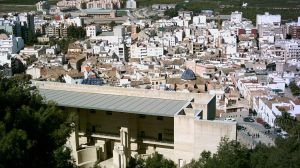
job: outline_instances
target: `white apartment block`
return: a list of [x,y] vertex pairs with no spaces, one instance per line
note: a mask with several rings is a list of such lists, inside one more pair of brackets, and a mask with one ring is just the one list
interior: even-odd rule
[[118,10],[121,6],[121,4],[120,0],[91,0],[93,1],[88,1],[86,4],[87,9],[93,8],[108,9],[112,9],[117,8]]
[[234,11],[236,12],[232,12],[231,15],[231,19],[229,20],[233,23],[241,23],[242,21],[242,12]]
[[191,20],[192,16],[193,16],[193,12],[191,11],[179,11],[178,14],[178,16],[183,18],[186,19]]
[[86,27],[86,36],[89,37],[96,37],[97,35],[101,30],[99,26],[97,25],[89,25],[87,26]]
[[162,40],[163,45],[166,47],[172,47],[176,46],[176,36],[169,32],[168,32],[164,34]]
[[[284,60],[299,59],[300,57],[300,40],[277,40],[275,43],[275,47],[279,48],[283,50],[284,51],[280,53],[282,58],[284,58]],[[278,52],[277,54],[279,54]]]
[[270,97],[265,97],[255,98],[254,101],[256,100],[255,105],[256,103],[254,110],[257,111],[259,117],[260,117],[272,127],[273,127],[277,126],[275,121],[277,117],[281,116],[283,111],[289,112],[292,117],[295,117],[300,114],[300,108],[299,99],[293,100],[283,97],[272,97],[268,96]]
[[269,74],[268,77],[268,82],[267,87],[272,90],[281,90],[281,92],[284,92],[285,90],[285,85],[286,85],[285,81],[282,77],[275,74]]
[[245,77],[238,79],[237,86],[236,86],[238,89],[240,93],[244,98],[250,102],[251,98],[252,100],[251,93],[252,91],[256,91],[265,90],[267,88],[266,85],[267,84],[259,83],[256,76],[248,76],[250,77]]
[[159,46],[142,45],[139,46],[135,45],[131,45],[130,51],[131,53],[131,58],[138,58],[142,59],[147,56],[151,56],[162,57],[164,53],[163,47]]
[[206,16],[204,15],[200,15],[198,16],[194,16],[193,19],[193,24],[196,26],[201,27],[205,27],[206,25]]
[[274,15],[267,13],[269,12],[264,12],[266,13],[262,15],[258,14],[256,17],[256,27],[258,27],[258,25],[265,24],[267,24],[280,25],[281,21],[281,15]]
[[125,27],[122,25],[117,25],[119,26],[115,26],[113,29],[114,36],[123,37],[124,37],[125,33]]
[[178,30],[174,32],[175,34],[177,44],[178,42],[182,42],[183,38],[183,30]]
[[137,4],[135,0],[127,0],[126,3],[126,8],[129,9],[136,9],[137,8]]
[[4,34],[1,34],[0,41],[0,52],[6,52],[10,54],[15,54],[19,52],[24,46],[24,40],[20,37],[15,37],[12,35],[8,36]]
[[120,45],[115,45],[110,47],[113,52],[117,55],[120,60],[124,60],[125,58],[125,45],[123,44],[118,44]]
[[61,22],[64,24],[71,25],[78,27],[82,27],[84,22],[83,18],[78,17],[75,17],[71,18],[65,19]]

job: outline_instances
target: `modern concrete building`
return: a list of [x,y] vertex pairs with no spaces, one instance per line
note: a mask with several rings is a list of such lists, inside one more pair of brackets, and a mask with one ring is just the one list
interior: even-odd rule
[[65,112],[76,113],[78,116],[78,123],[75,131],[71,136],[68,145],[70,145],[77,164],[81,167],[85,167],[92,166],[97,160],[111,162],[110,166],[125,168],[130,156],[138,155],[149,155],[155,152],[162,154],[167,158],[176,162],[180,167],[189,162],[194,158],[198,158],[203,150],[216,152],[217,148],[222,137],[227,137],[234,140],[236,139],[236,123],[234,122],[215,120],[216,106],[216,100],[215,96],[207,94],[170,92],[149,90],[108,87],[87,86],[58,83],[33,81],[33,83],[39,90],[42,96],[49,100],[55,101]]

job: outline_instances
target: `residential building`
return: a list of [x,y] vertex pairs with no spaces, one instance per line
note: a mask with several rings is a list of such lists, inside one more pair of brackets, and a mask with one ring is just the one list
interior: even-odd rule
[[163,47],[159,46],[144,45],[140,45],[134,44],[136,45],[131,45],[130,51],[131,53],[131,58],[137,58],[142,59],[147,56],[151,56],[160,57],[164,55],[164,52]]
[[22,48],[23,50],[24,44],[24,42],[22,38],[20,37],[16,37],[12,35],[7,36],[6,34],[0,34],[0,52],[6,52],[10,54],[14,54],[18,53]]
[[136,9],[137,8],[137,4],[135,0],[127,0],[126,3],[126,8],[129,9]]
[[50,3],[49,5],[48,1],[40,1],[36,3],[36,4],[37,11],[45,11],[50,9]]
[[300,39],[300,26],[290,26],[289,29],[289,33],[293,39]]
[[89,25],[85,27],[86,29],[86,36],[89,37],[96,37],[101,31],[100,27],[97,25]]
[[234,11],[236,12],[232,12],[231,15],[231,19],[229,20],[233,23],[237,23],[235,24],[243,22],[242,21],[242,12]]
[[256,27],[258,27],[258,25],[269,24],[276,25],[280,25],[281,23],[281,15],[273,15],[267,12],[264,13],[266,14],[260,15],[262,14],[257,14],[256,19]]
[[50,25],[46,27],[45,34],[49,37],[57,37],[55,38],[67,37],[68,35],[67,27],[63,25],[58,26],[52,25]]
[[86,4],[86,8],[88,9],[92,8],[105,9],[117,9],[121,8],[121,4],[120,0],[91,0],[93,1],[88,1]]

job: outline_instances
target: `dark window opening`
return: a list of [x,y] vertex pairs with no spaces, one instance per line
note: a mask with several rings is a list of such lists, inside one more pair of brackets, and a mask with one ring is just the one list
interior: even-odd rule
[[158,133],[158,141],[162,141],[162,133]]
[[157,116],[157,120],[163,120],[163,117],[161,116]]

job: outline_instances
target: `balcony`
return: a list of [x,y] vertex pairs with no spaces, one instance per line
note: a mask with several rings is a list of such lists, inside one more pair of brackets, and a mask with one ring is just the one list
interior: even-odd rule
[[[91,137],[95,138],[110,139],[116,140],[120,140],[120,135],[119,133],[105,132],[93,132],[95,133],[91,133]],[[82,132],[79,132],[78,135],[81,136],[88,136],[84,133]]]
[[148,137],[144,137],[146,138],[139,138],[143,143],[148,144],[156,145],[165,146],[174,147],[174,142],[172,140],[162,139],[164,140],[159,140],[156,138]]

